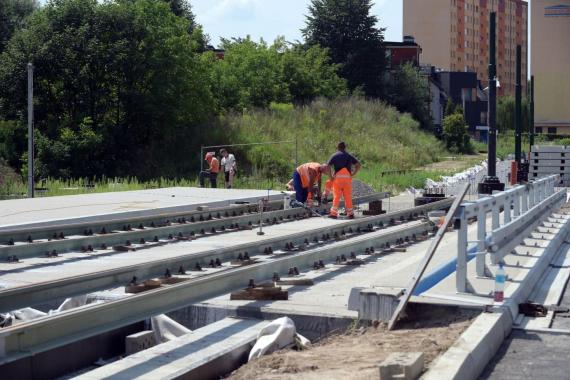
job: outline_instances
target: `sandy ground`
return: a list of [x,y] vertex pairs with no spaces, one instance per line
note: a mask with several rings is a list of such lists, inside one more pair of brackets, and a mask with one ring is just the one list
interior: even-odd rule
[[442,353],[447,350],[465,329],[470,325],[471,320],[478,314],[472,311],[461,311],[453,308],[453,311],[423,311],[415,315],[414,320],[403,322],[396,331],[387,331],[384,325],[365,327],[354,327],[345,332],[327,337],[303,351],[285,350],[263,357],[245,365],[233,373],[229,378],[233,380],[266,379],[274,380],[297,379],[321,380],[338,379],[379,379],[378,365],[392,352],[424,352],[427,366]]

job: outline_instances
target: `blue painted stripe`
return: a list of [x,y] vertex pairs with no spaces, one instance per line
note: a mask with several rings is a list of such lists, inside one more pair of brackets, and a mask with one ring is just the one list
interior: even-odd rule
[[[457,256],[451,260],[443,264],[435,269],[423,278],[418,284],[412,294],[416,296],[430,289],[436,285],[445,278],[451,274],[456,271],[457,263]],[[472,259],[476,257],[477,249],[477,245],[473,245],[467,252],[467,262],[471,261]]]

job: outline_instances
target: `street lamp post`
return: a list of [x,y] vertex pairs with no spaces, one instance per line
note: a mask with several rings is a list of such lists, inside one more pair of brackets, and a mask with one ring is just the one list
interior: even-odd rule
[[503,191],[505,187],[505,183],[501,183],[496,173],[496,145],[497,137],[496,120],[497,92],[496,63],[496,13],[491,11],[490,16],[489,51],[489,85],[488,108],[488,122],[489,126],[488,145],[488,170],[487,175],[484,179],[478,186],[478,192],[481,194],[491,194],[495,191]]

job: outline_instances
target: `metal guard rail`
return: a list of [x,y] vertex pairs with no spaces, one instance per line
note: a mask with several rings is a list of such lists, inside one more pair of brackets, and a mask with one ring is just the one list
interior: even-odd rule
[[[473,202],[464,202],[458,211],[455,224],[458,228],[458,249],[456,283],[457,292],[463,293],[467,292],[467,263],[471,258],[476,258],[476,272],[478,277],[486,277],[485,257],[488,252],[491,256],[492,263],[496,264],[512,251],[531,231],[558,207],[566,201],[566,189],[556,191],[555,186],[560,182],[559,175],[552,175],[528,184],[518,186],[508,190],[491,195]],[[477,241],[468,242],[468,219],[477,218]],[[487,213],[491,213],[491,230],[487,232]]]

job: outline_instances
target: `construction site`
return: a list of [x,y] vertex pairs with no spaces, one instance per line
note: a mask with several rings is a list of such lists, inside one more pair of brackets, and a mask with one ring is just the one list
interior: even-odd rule
[[[0,236],[0,311],[3,317],[0,332],[0,371],[5,379],[40,379],[49,378],[112,379],[323,378],[459,378],[503,378],[514,355],[524,355],[524,351],[507,349],[530,334],[558,339],[569,333],[565,326],[568,307],[565,292],[569,276],[567,191],[558,174],[548,174],[526,185],[518,185],[482,198],[469,190],[471,181],[483,178],[484,169],[476,177],[420,197],[408,194],[392,197],[384,193],[355,194],[355,219],[327,219],[328,203],[314,208],[290,207],[289,193],[251,190],[176,188],[2,201]],[[496,272],[505,270],[506,279],[501,299],[497,299]],[[507,179],[507,162],[498,162],[497,176]],[[541,147],[540,154],[555,155],[556,148]]]
[[[397,380],[569,378],[570,281],[570,140],[557,137],[565,132],[567,93],[560,78],[569,61],[557,42],[529,52],[526,40],[564,38],[570,6],[549,0],[463,1],[435,4],[404,1],[405,28],[414,28],[427,53],[446,62],[419,67],[421,48],[410,35],[384,49],[384,27],[377,28],[371,2],[311,1],[302,34],[306,44],[292,44],[280,36],[272,46],[246,38],[221,39],[222,50],[211,46],[187,1],[109,1],[51,0],[44,4],[29,2],[29,9],[16,17],[20,1],[11,2],[11,33],[0,39],[0,191],[0,248],[0,380],[255,379],[366,379]],[[321,161],[335,140],[336,150],[325,163]],[[528,57],[535,68],[524,82]],[[506,105],[511,99],[497,97],[513,92],[512,111]],[[558,48],[548,65],[541,61]],[[523,87],[529,89],[523,113]],[[452,86],[445,78],[466,81]],[[485,89],[480,81],[489,69]]]

